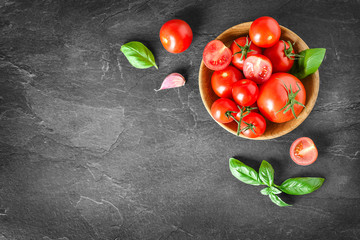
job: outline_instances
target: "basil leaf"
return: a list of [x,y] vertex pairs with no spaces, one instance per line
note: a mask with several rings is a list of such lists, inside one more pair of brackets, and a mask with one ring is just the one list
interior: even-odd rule
[[308,194],[320,188],[322,185],[325,179],[323,178],[303,177],[300,177],[296,178],[291,178],[286,180],[280,185],[280,189],[284,192],[291,195],[301,195]]
[[125,44],[121,46],[121,50],[124,54],[127,59],[132,66],[142,69],[147,68],[154,66],[157,70],[158,68],[155,61],[154,56],[150,50],[144,45],[141,42],[133,41]]
[[274,194],[278,194],[282,193],[282,191],[275,187],[271,186],[270,188],[272,193]]
[[276,195],[275,195],[272,193],[270,193],[269,196],[272,201],[272,202],[281,207],[288,206],[292,206],[284,202],[281,198]]
[[272,186],[270,187],[265,188],[260,191],[261,193],[261,194],[265,195],[269,195],[271,193],[275,194],[279,194],[283,192],[275,187]]
[[263,160],[260,167],[259,172],[259,176],[261,181],[265,184],[269,186],[272,186],[274,181],[274,170],[273,168],[267,161]]
[[300,79],[302,79],[313,73],[315,73],[320,66],[324,58],[326,50],[325,48],[315,48],[313,49],[308,49],[303,51],[299,53],[300,57],[295,61],[290,73]]
[[272,192],[270,187],[267,187],[265,188],[260,191],[262,193],[260,194],[267,195],[268,195]]
[[261,185],[261,181],[259,179],[258,173],[252,168],[248,166],[236,159],[232,158],[229,159],[229,164],[230,170],[233,176],[235,177],[239,180],[247,184],[254,185],[256,186]]

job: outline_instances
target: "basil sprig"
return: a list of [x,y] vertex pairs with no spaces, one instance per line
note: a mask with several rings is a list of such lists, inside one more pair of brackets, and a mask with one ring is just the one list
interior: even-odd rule
[[157,70],[159,68],[156,64],[153,53],[143,44],[141,42],[133,41],[125,44],[121,46],[121,50],[132,66],[142,69],[147,68],[154,66]]
[[301,52],[300,52],[298,57],[295,61],[293,66],[290,71],[290,73],[300,79],[302,79],[313,73],[315,73],[320,66],[324,58],[326,50],[325,48],[315,48],[313,49],[308,49]]
[[258,186],[259,185],[264,185],[268,186],[260,191],[262,195],[268,195],[272,202],[281,207],[286,206],[292,206],[284,202],[277,194],[284,193],[291,195],[301,195],[308,194],[320,188],[325,180],[324,178],[308,177],[304,177],[290,178],[286,180],[279,186],[274,183],[274,170],[270,163],[264,160],[262,162],[258,173],[252,168],[246,165],[240,161],[233,158],[229,158],[229,164],[230,170],[234,177],[243,182],[247,184]]

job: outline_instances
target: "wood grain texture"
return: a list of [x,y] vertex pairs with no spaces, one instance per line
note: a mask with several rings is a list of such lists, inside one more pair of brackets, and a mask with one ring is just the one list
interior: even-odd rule
[[[305,105],[306,107],[300,114],[298,118],[284,123],[274,123],[267,120],[267,127],[265,132],[262,136],[255,138],[248,138],[241,134],[238,136],[245,138],[256,140],[264,140],[276,138],[284,135],[290,132],[296,128],[307,118],[314,106],[319,92],[319,74],[317,70],[315,73],[301,80],[306,90],[306,101]],[[202,61],[199,72],[199,86],[201,97],[206,108],[210,115],[211,104],[219,98],[212,89],[211,84],[211,76],[213,72],[212,70],[208,69]],[[228,48],[234,40],[242,36],[247,36],[252,22],[247,22],[231,27],[218,36],[216,39],[221,40]],[[296,34],[286,27],[280,26],[282,34],[280,39],[287,41],[290,40],[294,45],[295,52],[300,52],[309,48],[305,42]],[[235,135],[237,134],[237,125],[234,121],[227,124],[217,123],[226,130]]]

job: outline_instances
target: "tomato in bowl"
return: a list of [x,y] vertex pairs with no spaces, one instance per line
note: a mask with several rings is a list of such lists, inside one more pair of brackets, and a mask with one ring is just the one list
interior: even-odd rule
[[[306,95],[305,108],[296,116],[298,117],[289,121],[281,123],[277,123],[266,120],[266,130],[262,135],[256,138],[251,138],[255,140],[263,140],[276,138],[285,135],[296,128],[307,118],[314,106],[318,95],[319,87],[319,73],[317,70],[315,73],[310,75],[303,79],[301,81],[306,91]],[[199,71],[199,87],[202,100],[209,114],[211,115],[211,106],[219,97],[214,92],[211,85],[211,77],[214,71],[208,68],[202,60]],[[218,36],[216,39],[224,43],[226,47],[230,48],[230,47],[235,40],[241,37],[247,37],[249,34],[249,30],[252,22],[247,22],[231,27]],[[305,42],[296,34],[287,28],[280,25],[281,33],[280,40],[289,41],[294,44],[294,50],[298,53],[309,48]],[[235,135],[237,135],[238,126],[236,122],[233,121],[229,123],[217,123],[226,130]],[[250,138],[240,133],[239,137]]]

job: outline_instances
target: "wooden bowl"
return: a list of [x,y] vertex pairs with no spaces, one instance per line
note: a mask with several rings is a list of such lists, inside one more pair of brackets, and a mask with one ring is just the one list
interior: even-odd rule
[[[306,90],[306,102],[305,104],[306,108],[299,114],[298,118],[284,123],[274,123],[267,120],[267,125],[265,133],[261,136],[250,139],[257,140],[263,140],[276,138],[284,135],[295,129],[297,127],[307,118],[314,106],[318,95],[319,87],[319,73],[317,70],[315,73],[301,80]],[[220,98],[212,91],[211,82],[211,78],[213,71],[207,68],[202,60],[199,72],[199,87],[202,100],[211,117],[210,110],[213,102]],[[247,22],[231,27],[218,36],[216,39],[221,40],[228,48],[234,40],[242,36],[248,36],[250,26],[252,22]],[[281,40],[289,40],[294,43],[294,48],[297,53],[309,48],[305,42],[296,34],[290,30],[280,25],[281,29]],[[237,123],[233,121],[233,122],[227,124],[217,123],[231,133],[236,135],[237,131]],[[248,138],[241,134],[240,133],[239,137]]]

